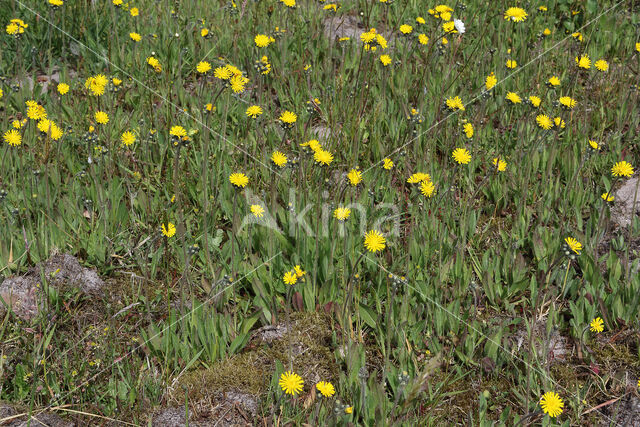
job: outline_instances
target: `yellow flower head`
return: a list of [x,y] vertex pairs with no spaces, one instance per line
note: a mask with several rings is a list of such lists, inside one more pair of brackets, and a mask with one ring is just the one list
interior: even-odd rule
[[134,32],[130,32],[129,35],[131,40],[135,42],[137,42],[141,41],[141,35],[138,33]]
[[362,182],[362,172],[355,168],[351,169],[347,175],[347,177],[349,181],[352,186],[356,186],[360,183]]
[[365,236],[364,247],[370,252],[374,253],[385,249],[386,245],[386,240],[384,236],[380,232],[376,230],[370,230]]
[[497,83],[497,79],[493,71],[491,74],[485,78],[485,84],[486,90],[489,90],[493,88]]
[[528,97],[529,102],[532,107],[537,108],[540,106],[541,102],[541,98],[537,96],[533,95]]
[[421,45],[427,45],[429,40],[429,38],[426,34],[422,33],[418,35],[418,40]]
[[583,249],[582,244],[572,237],[568,237],[564,240],[570,250],[579,255],[581,250]]
[[614,164],[612,168],[612,176],[617,177],[621,176],[624,177],[630,177],[634,174],[634,170],[632,165],[625,161],[621,161]]
[[609,63],[605,60],[602,60],[602,59],[595,62],[594,65],[597,70],[604,72],[608,71],[609,67]]
[[297,116],[295,113],[288,111],[284,111],[279,118],[279,119],[282,123],[289,124],[289,125],[294,124],[297,120]]
[[65,95],[69,90],[69,85],[65,83],[59,83],[57,87],[57,90],[60,95]]
[[430,175],[426,173],[418,172],[413,174],[407,179],[407,183],[413,184],[414,183],[420,183],[424,181],[430,181],[431,179]]
[[17,130],[13,129],[8,131],[3,135],[3,140],[11,146],[17,146],[21,145],[22,141],[22,136]]
[[339,207],[334,210],[333,215],[338,221],[344,221],[348,219],[352,211],[348,208],[343,207]]
[[110,121],[109,120],[108,114],[102,111],[97,111],[94,116],[95,119],[97,123],[102,124],[106,124]]
[[202,61],[198,63],[196,69],[198,73],[205,74],[212,68],[210,63],[206,61]]
[[257,105],[253,105],[249,107],[248,107],[245,114],[249,117],[254,118],[254,119],[261,115],[263,113],[263,109],[259,106]]
[[591,65],[591,61],[588,55],[584,55],[575,58],[576,65],[580,68],[587,69],[589,69]]
[[394,165],[393,161],[389,158],[385,158],[384,160],[383,158],[383,168],[387,170],[391,170],[392,169]]
[[604,324],[603,320],[599,317],[595,317],[590,323],[590,328],[591,332],[601,333],[604,329]]
[[425,180],[421,182],[420,186],[420,190],[423,195],[430,198],[434,195],[435,191],[435,185],[429,180]]
[[229,176],[229,180],[231,184],[238,188],[245,188],[249,181],[249,178],[243,173],[233,173]]
[[300,393],[302,391],[304,383],[303,379],[298,375],[291,371],[287,371],[280,376],[279,384],[282,390],[287,394],[295,395]]
[[256,217],[258,218],[262,218],[264,215],[265,210],[264,209],[261,205],[251,205],[250,208],[251,213]]
[[601,196],[601,198],[607,202],[613,202],[615,199],[615,197],[608,192],[607,193],[603,193]]
[[176,228],[174,224],[170,222],[169,221],[165,227],[165,224],[162,224],[161,229],[162,235],[167,236],[165,237],[170,238],[174,236],[176,232]]
[[333,160],[333,155],[328,151],[321,149],[320,149],[314,152],[314,160],[318,163],[322,165],[329,165]]
[[513,92],[508,92],[505,98],[513,104],[517,104],[521,103],[521,99],[519,95],[517,93]]
[[494,158],[492,162],[493,166],[496,167],[498,172],[501,172],[506,170],[507,164],[505,160],[498,158]]
[[506,61],[506,64],[507,68],[512,69],[517,67],[517,62],[515,60],[511,59],[510,59]]
[[385,67],[389,65],[392,61],[391,57],[390,56],[385,54],[386,55],[381,55],[379,58],[380,61]]
[[279,151],[276,151],[272,153],[271,159],[274,164],[279,167],[284,167],[286,164],[288,160],[286,155]]
[[409,25],[404,24],[399,27],[399,29],[401,33],[406,35],[411,33],[413,31],[413,27]]
[[335,394],[335,390],[334,386],[330,383],[329,382],[321,381],[316,384],[316,389],[320,392],[322,396],[327,397],[331,397]]
[[135,142],[136,138],[133,132],[129,131],[127,131],[122,134],[121,139],[122,143],[126,146],[130,146],[131,145]]
[[460,110],[465,112],[465,108],[460,97],[458,96],[454,96],[456,97],[451,97],[447,99],[446,99],[445,103],[448,108],[452,111]]
[[570,109],[574,108],[576,104],[576,100],[568,96],[564,96],[559,98],[558,102],[564,107],[568,109]]
[[515,22],[522,22],[526,20],[527,16],[527,14],[525,10],[521,8],[517,7],[511,7],[506,10],[504,14],[504,18],[505,20],[509,20]]
[[536,117],[536,121],[538,125],[542,128],[546,130],[548,130],[552,128],[554,123],[553,122],[549,116],[542,114],[541,114]]
[[467,149],[463,148],[457,148],[452,152],[452,156],[455,161],[459,164],[465,164],[465,165],[469,163],[471,159],[471,155]]
[[551,418],[555,418],[563,412],[563,408],[564,404],[562,400],[559,395],[554,392],[546,392],[542,397],[539,403],[544,413],[549,415]]

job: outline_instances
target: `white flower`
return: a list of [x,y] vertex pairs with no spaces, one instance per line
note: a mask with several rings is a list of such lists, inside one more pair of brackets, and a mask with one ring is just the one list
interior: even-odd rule
[[460,34],[464,34],[465,32],[465,27],[464,23],[460,20],[458,19],[454,19],[454,24],[455,28]]

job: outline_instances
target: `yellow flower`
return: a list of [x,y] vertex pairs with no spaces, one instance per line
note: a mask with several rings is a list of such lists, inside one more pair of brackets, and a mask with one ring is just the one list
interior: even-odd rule
[[102,124],[106,124],[110,121],[109,120],[108,114],[102,111],[97,111],[94,116],[97,123]]
[[468,150],[464,148],[457,148],[452,152],[452,156],[455,161],[459,164],[467,164],[471,161],[471,156]]
[[497,171],[500,172],[505,171],[506,169],[507,164],[505,160],[498,158],[494,158],[492,162],[492,165],[493,163],[494,167],[497,167]]
[[608,71],[609,67],[609,65],[607,61],[602,59],[595,62],[594,65],[597,70],[604,72]]
[[517,67],[517,62],[514,60],[512,59],[508,59],[506,63],[507,68],[508,68],[512,69]]
[[352,186],[357,186],[361,181],[362,183],[362,172],[355,168],[351,169],[347,175],[347,177],[349,181]]
[[504,18],[505,20],[509,20],[515,22],[522,22],[526,20],[527,16],[527,14],[525,10],[521,8],[517,7],[511,7],[506,10],[504,14]]
[[333,215],[334,217],[340,221],[344,221],[350,217],[351,211],[349,208],[339,207],[334,210]]
[[601,148],[598,142],[590,140],[589,139],[588,143],[590,147],[594,150],[599,151]]
[[122,143],[126,146],[130,146],[131,145],[135,142],[136,138],[134,134],[130,131],[127,131],[122,134],[121,139]]
[[421,45],[427,45],[429,40],[429,37],[425,34],[422,33],[418,35],[418,40]]
[[470,123],[465,123],[463,126],[463,130],[467,138],[470,139],[473,137],[474,133],[473,125]]
[[497,79],[494,73],[492,71],[490,75],[486,77],[485,84],[486,90],[489,90],[493,88],[497,83]]
[[601,198],[607,202],[611,202],[615,200],[615,197],[609,193],[607,192],[608,193],[603,193],[601,196]]
[[60,95],[65,95],[69,90],[69,85],[65,83],[59,83],[57,87],[57,91],[58,91]]
[[288,7],[293,8],[296,6],[296,1],[294,0],[281,0],[284,5]]
[[545,36],[549,36],[551,34],[551,30],[549,28],[545,28],[543,31],[543,35]]
[[612,176],[617,177],[621,176],[624,177],[630,177],[634,174],[634,170],[632,165],[625,161],[621,161],[614,164],[612,168]]
[[579,255],[581,250],[583,249],[582,244],[572,237],[566,237],[564,241],[571,250],[575,253]]
[[595,317],[590,323],[590,328],[591,332],[601,333],[604,329],[604,324],[603,320],[599,317]]
[[553,76],[548,79],[547,84],[553,87],[559,86],[560,84],[560,80],[557,76]]
[[330,383],[329,382],[321,381],[316,384],[316,387],[319,392],[325,397],[331,397],[335,394],[335,390],[334,386]]
[[241,74],[237,74],[232,77],[229,81],[231,88],[234,93],[241,93],[245,90],[245,86],[249,81],[249,79],[245,77]]
[[174,224],[168,221],[167,225],[163,224],[161,228],[162,234],[168,238],[170,238],[174,236],[176,232],[176,228]]
[[383,159],[383,168],[387,170],[391,170],[393,168],[394,164],[392,160],[388,158],[384,158],[386,159]]
[[307,272],[303,271],[299,265],[296,265],[293,270],[296,274],[298,278],[299,278],[303,277],[306,273]]
[[[303,379],[298,375],[291,371],[287,371],[280,376],[279,384],[282,390],[287,394],[295,395],[300,393],[302,391],[304,383]],[[289,1],[285,0],[283,1]]]
[[212,67],[211,66],[209,62],[205,61],[200,61],[202,62],[199,62],[196,68],[198,73],[204,74],[211,70]]
[[249,117],[254,118],[254,119],[261,115],[263,111],[261,107],[257,105],[253,105],[249,107],[248,107],[245,114]]
[[575,61],[576,63],[579,68],[588,69],[589,69],[591,65],[591,61],[587,54],[577,57],[576,56]]
[[465,112],[465,108],[460,97],[458,96],[454,96],[456,97],[451,97],[447,99],[446,99],[445,103],[448,108],[453,111],[460,110]]
[[379,58],[380,62],[384,65],[382,66],[388,66],[392,61],[391,57],[390,56],[385,54],[386,55],[381,55]]
[[187,136],[187,131],[181,126],[172,126],[170,130],[170,135],[171,135],[179,139],[184,137]]
[[230,183],[236,187],[241,188],[243,188],[248,184],[249,180],[247,176],[243,173],[232,173],[229,177],[229,179]]
[[407,179],[407,183],[413,184],[414,183],[420,183],[424,181],[430,181],[431,179],[429,174],[420,172],[418,172],[413,174]]
[[131,40],[135,42],[137,42],[141,41],[141,35],[138,33],[134,32],[130,32],[129,35]]
[[275,40],[275,39],[266,35],[262,34],[259,34],[255,36],[254,41],[257,47],[266,47],[270,44],[276,41]]
[[233,75],[227,66],[220,66],[222,67],[217,67],[214,71],[214,76],[219,79],[223,80],[227,80],[228,79]]
[[137,17],[139,15],[139,11],[137,7],[132,7],[129,12],[132,17]]
[[430,198],[434,195],[435,189],[435,185],[429,180],[425,180],[421,182],[420,186],[420,190],[423,195]]
[[322,149],[322,147],[319,141],[314,139],[315,140],[310,140],[306,142],[300,144],[300,146],[304,147],[308,147],[314,152],[318,151],[318,150]]
[[540,405],[544,413],[548,414],[551,418],[555,418],[563,412],[563,408],[564,404],[562,400],[559,395],[554,392],[546,392],[542,397],[540,401]]
[[152,56],[147,58],[146,59],[147,64],[153,68],[158,73],[162,71],[162,67],[158,59]]
[[314,152],[314,160],[322,165],[329,165],[333,160],[333,155],[329,152],[325,150],[321,149],[318,150]]
[[554,118],[554,123],[556,127],[560,127],[561,129],[565,128],[565,121],[560,118],[562,117],[558,117]]
[[457,33],[457,30],[455,29],[455,25],[454,21],[447,21],[449,22],[444,22],[442,25],[443,30],[447,33]]
[[290,125],[296,122],[298,116],[294,113],[289,111],[284,111],[279,118],[280,121],[286,124]]
[[550,130],[553,126],[553,122],[547,115],[541,114],[536,117],[536,121],[540,127],[546,130]]
[[365,236],[364,247],[370,252],[374,253],[385,249],[386,245],[386,240],[380,232],[376,230],[370,230]]
[[514,92],[508,92],[505,98],[513,104],[516,104],[521,103],[521,99],[519,95]]
[[283,167],[287,164],[287,159],[286,155],[279,151],[276,151],[272,153],[271,159],[274,164],[279,167]]
[[8,131],[3,135],[3,140],[11,146],[17,146],[21,145],[22,141],[22,136],[17,130],[13,129]]
[[[346,407],[344,411],[345,411],[345,414],[352,414],[353,412],[353,406],[350,406]],[[639,381],[639,388],[640,386],[640,379]]]
[[289,271],[284,274],[283,279],[284,283],[288,285],[294,285],[297,281],[298,278],[296,273],[295,270],[291,270],[293,271]]
[[574,32],[573,34],[572,32],[572,37],[578,41],[581,42],[583,41],[583,37],[582,33],[578,32]]
[[258,205],[251,205],[250,208],[251,213],[256,217],[258,218],[262,218],[264,215],[265,210],[264,209],[262,206]]
[[201,29],[200,33],[201,37],[207,37],[205,36],[209,35],[209,30],[206,28],[202,28],[204,29]]
[[528,97],[528,99],[530,103],[534,108],[538,108],[540,106],[541,102],[541,98],[537,96],[533,95]]
[[413,27],[409,25],[404,24],[399,27],[400,32],[404,34],[409,34],[413,31]]
[[576,103],[576,101],[572,98],[568,96],[564,96],[559,98],[558,102],[564,107],[568,109],[571,109],[575,107]]

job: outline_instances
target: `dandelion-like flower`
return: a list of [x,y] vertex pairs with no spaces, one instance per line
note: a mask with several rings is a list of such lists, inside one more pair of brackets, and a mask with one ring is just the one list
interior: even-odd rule
[[560,80],[557,76],[553,76],[548,79],[546,84],[551,87],[556,87],[560,85],[561,84]]
[[407,183],[413,184],[416,183],[420,183],[424,181],[430,181],[431,179],[430,175],[426,173],[418,172],[413,174],[407,179]]
[[487,76],[485,80],[485,84],[486,90],[491,90],[497,83],[497,79],[493,71],[491,74]]
[[390,56],[385,54],[386,55],[381,55],[379,58],[380,61],[385,67],[389,65],[392,61],[391,57]]
[[554,392],[546,392],[542,397],[539,403],[544,413],[548,414],[550,417],[555,418],[563,412],[564,403],[558,394]]
[[429,38],[426,34],[422,33],[418,35],[418,42],[422,45],[427,45],[429,40]]
[[348,208],[343,207],[339,207],[334,210],[333,215],[338,221],[344,221],[348,219],[352,211]]
[[501,172],[506,170],[507,164],[505,160],[498,158],[494,158],[492,162],[493,166],[497,169],[498,172]]
[[319,381],[316,385],[317,390],[320,392],[322,396],[327,397],[332,397],[335,393],[335,389],[333,385],[331,383],[323,381]]
[[385,249],[386,245],[386,240],[384,236],[380,232],[376,230],[370,230],[365,236],[364,247],[370,252],[374,253]]
[[264,215],[265,210],[264,209],[261,205],[259,205],[255,204],[257,205],[252,205],[250,206],[250,210],[253,215],[258,218],[262,218]]
[[420,186],[420,190],[423,196],[431,198],[434,195],[435,191],[435,185],[429,180],[425,180],[421,182]]
[[333,160],[333,155],[328,151],[321,149],[320,149],[314,152],[314,160],[318,163],[322,165],[329,165]]
[[280,115],[279,119],[281,123],[281,126],[286,129],[290,129],[295,123],[297,120],[297,115],[294,113],[289,111],[285,111]]
[[170,222],[169,221],[166,225],[162,223],[161,229],[162,235],[167,236],[165,237],[170,238],[174,236],[176,232],[176,228],[174,224]]
[[17,130],[13,129],[12,130],[6,131],[4,135],[3,136],[4,141],[7,143],[11,146],[20,146],[22,142],[22,136]]
[[571,109],[575,107],[576,103],[577,103],[576,100],[568,96],[562,96],[564,97],[560,97],[558,101],[560,105],[567,109]]
[[528,15],[524,9],[517,7],[511,7],[506,10],[504,14],[504,18],[505,20],[509,20],[515,22],[522,22],[526,20]]
[[383,158],[383,168],[387,170],[391,170],[392,169],[394,165],[393,161],[389,158],[385,158],[384,160]]
[[198,63],[196,69],[198,73],[205,74],[212,68],[210,63],[206,61],[202,61]]
[[536,121],[539,127],[544,128],[542,129],[548,130],[552,128],[554,123],[550,117],[544,114],[541,114],[536,117]]
[[517,67],[517,61],[512,59],[510,59],[506,61],[506,64],[507,68],[512,69]]
[[275,39],[266,35],[262,34],[259,34],[255,36],[254,41],[257,47],[261,47],[259,48],[270,46],[268,45],[276,41],[275,40]]
[[286,155],[279,151],[276,151],[272,153],[271,159],[274,164],[279,167],[284,167],[288,161]]
[[448,108],[452,111],[460,110],[465,112],[465,108],[463,103],[460,97],[458,96],[454,96],[456,97],[451,97],[447,99],[446,99],[445,103]]
[[582,244],[572,237],[566,237],[564,240],[570,250],[571,249],[575,254],[579,255],[583,247]]
[[263,110],[260,106],[256,105],[251,105],[253,106],[248,107],[245,113],[247,117],[254,118],[254,119],[263,114]]
[[583,55],[575,58],[576,65],[580,68],[585,69],[589,69],[591,65],[591,61],[588,55]]
[[513,92],[508,92],[505,98],[513,104],[517,104],[521,103],[521,99],[520,97],[517,93]]
[[64,83],[59,83],[57,87],[57,90],[60,95],[64,95],[68,92],[70,88],[68,84]]
[[634,170],[632,165],[625,161],[621,161],[614,164],[612,168],[612,175],[615,177],[630,177],[634,174]]
[[129,35],[131,40],[135,42],[140,42],[142,38],[140,34],[135,32],[130,32]]
[[303,379],[298,375],[291,371],[287,371],[280,376],[279,384],[282,390],[287,394],[295,395],[300,393],[302,391],[304,383]]
[[467,149],[463,148],[457,148],[452,152],[452,156],[455,161],[459,164],[465,164],[465,165],[469,163],[471,159],[471,155]]
[[94,116],[97,123],[102,124],[106,124],[110,121],[109,120],[108,114],[102,111],[97,111]]
[[529,96],[528,100],[530,105],[535,108],[537,108],[540,106],[541,102],[541,98],[537,96],[533,95],[531,96]]
[[130,146],[131,145],[135,142],[136,138],[134,133],[130,131],[126,131],[121,135],[121,139],[122,143],[126,146]]
[[590,328],[591,332],[599,333],[603,332],[604,328],[604,324],[603,320],[599,317],[595,317],[590,323]]
[[606,193],[602,193],[601,197],[604,201],[609,202],[613,202],[615,199],[615,197],[608,192]]
[[229,176],[229,180],[231,184],[238,188],[243,188],[248,184],[249,180],[249,178],[243,173],[233,173]]
[[474,133],[474,129],[472,124],[470,123],[465,123],[463,126],[463,131],[468,139],[470,139],[473,137]]
[[297,274],[293,271],[289,271],[284,274],[283,278],[283,282],[288,285],[294,285],[297,281]]
[[349,181],[352,186],[356,186],[360,183],[362,182],[362,172],[355,168],[351,169],[347,175],[347,177]]
[[608,71],[609,67],[609,63],[605,60],[601,60],[603,59],[596,61],[594,64],[595,68],[599,71],[605,72]]

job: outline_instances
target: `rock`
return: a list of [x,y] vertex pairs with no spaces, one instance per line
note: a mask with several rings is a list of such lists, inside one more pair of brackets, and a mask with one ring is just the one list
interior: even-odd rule
[[[156,413],[153,417],[151,423],[152,427],[172,427],[185,426],[186,424],[185,420],[186,412],[185,408],[175,407],[170,407],[162,410]],[[191,415],[190,418],[190,426],[191,424]]]
[[615,192],[614,207],[612,210],[612,220],[621,227],[626,227],[630,225],[634,214],[638,214],[640,211],[640,191],[639,189],[634,210],[633,202],[636,195],[636,189],[639,184],[638,182],[639,178],[636,177],[628,180]]
[[[43,273],[49,286],[60,288],[77,288],[85,294],[94,294],[102,292],[104,281],[100,278],[95,270],[82,267],[76,258],[68,254],[58,254],[53,256],[48,260],[33,267],[25,275],[10,277],[0,283],[0,295],[8,306],[10,306],[16,315],[25,320],[33,319],[39,312],[38,302],[42,279],[41,273]],[[0,304],[0,315],[6,311],[4,304]]]
[[607,426],[614,424],[620,426],[637,426],[640,419],[640,399],[634,393],[629,393],[615,404],[608,406],[608,413],[609,417],[602,417],[605,418],[601,424],[602,426],[606,425]]
[[326,19],[323,24],[325,36],[333,39],[345,37],[350,37],[353,39],[360,40],[360,35],[366,31],[364,27],[355,16],[349,15],[341,15],[339,16],[333,16]]
[[74,423],[65,420],[55,413],[53,412],[44,412],[38,413],[36,410],[29,421],[27,415],[10,419],[6,419],[21,413],[11,406],[6,404],[0,404],[0,424],[7,427],[25,427],[29,426],[36,427],[74,427]]
[[[248,394],[235,392],[227,392],[226,394],[218,393],[212,401],[203,406],[199,405],[195,408],[191,405],[189,408],[189,426],[199,427],[228,426],[248,426],[252,425],[250,421],[257,415],[258,409],[258,403],[255,397]],[[186,408],[182,406],[163,408],[152,417],[151,425],[154,427],[181,427],[186,426]]]

